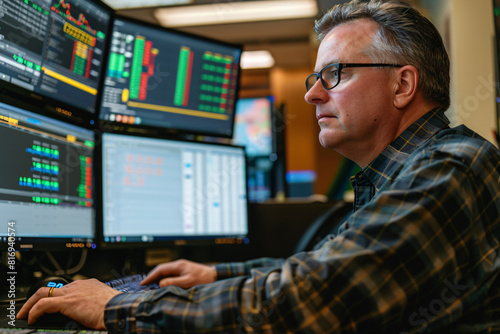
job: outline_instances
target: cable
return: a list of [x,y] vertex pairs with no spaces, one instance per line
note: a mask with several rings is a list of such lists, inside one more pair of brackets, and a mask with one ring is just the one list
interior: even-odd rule
[[46,256],[47,256],[56,269],[56,270],[54,273],[54,275],[58,275],[65,274],[65,272],[54,257],[50,251],[45,251]]
[[38,263],[40,269],[49,275],[59,276],[60,275],[71,275],[76,273],[82,269],[85,263],[87,258],[88,250],[83,248],[79,261],[73,268],[63,269],[53,255],[48,251],[44,252],[56,269],[55,272],[49,269],[40,263]]
[[86,249],[82,249],[82,255],[81,255],[79,263],[74,267],[66,270],[67,275],[71,275],[76,273],[82,269],[86,261],[88,250]]

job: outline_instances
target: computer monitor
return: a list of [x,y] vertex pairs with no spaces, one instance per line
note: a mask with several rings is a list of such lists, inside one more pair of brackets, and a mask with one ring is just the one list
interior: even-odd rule
[[245,156],[243,147],[201,142],[194,142],[110,133],[103,133],[101,139],[102,175],[102,238],[104,246],[122,246],[134,244],[151,247],[169,244],[206,241],[212,243],[225,239],[244,240],[248,230],[246,185],[245,178]]
[[249,202],[263,202],[274,197],[285,197],[287,193],[285,187],[285,151],[284,146],[285,132],[284,108],[274,108],[275,99],[271,96],[247,98],[239,99],[237,103],[234,132],[232,144],[244,146],[248,157],[247,168],[248,194]]
[[234,128],[233,143],[237,145],[245,146],[247,156],[251,158],[254,157],[268,157],[274,153],[273,140],[273,101],[272,97],[260,97],[258,98],[243,98],[238,100],[236,106],[236,112]]
[[112,9],[97,0],[4,0],[1,5],[0,14],[0,96],[11,104],[21,100],[37,106],[44,111],[77,122],[90,121],[95,111],[105,53],[106,39],[108,35]]
[[107,125],[132,128],[143,127],[157,130],[160,133],[176,133],[198,134],[229,138],[233,135],[234,110],[236,105],[239,75],[239,64],[242,47],[192,35],[185,34],[125,18],[119,17],[114,20],[110,50],[105,77],[99,118]]
[[242,98],[237,101],[235,117],[234,132],[232,144],[244,146],[248,160],[248,176],[247,180],[248,184],[248,194],[249,202],[262,202],[272,197],[273,179],[272,171],[276,157],[274,150],[273,115],[273,102],[272,97],[259,97],[255,98]]
[[5,228],[0,230],[1,248],[5,248],[8,242],[15,242],[15,249],[40,248],[44,250],[62,248],[95,248],[95,212],[93,204],[94,132],[88,129],[36,114],[26,110],[0,103],[0,138],[2,157],[0,165],[0,221]]

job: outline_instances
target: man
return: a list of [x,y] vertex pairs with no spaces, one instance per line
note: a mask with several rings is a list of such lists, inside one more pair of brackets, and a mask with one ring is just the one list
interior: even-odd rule
[[328,236],[311,252],[297,254],[285,260],[265,259],[210,267],[182,260],[158,266],[148,276],[144,283],[160,280],[160,286],[176,285],[145,293],[120,294],[95,280],[77,281],[54,291],[49,299],[47,287],[40,289],[22,308],[18,316],[33,322],[43,313],[59,311],[93,328],[106,328],[112,332],[158,332],[223,333],[236,332],[395,333],[448,332],[472,333],[500,331],[500,151],[465,127],[450,129],[444,111],[449,105],[449,61],[440,36],[432,24],[409,5],[373,1],[367,4],[355,2],[335,7],[317,23],[316,28],[321,41],[314,74],[307,78],[307,102],[315,104],[322,146],[336,150],[363,168],[354,179],[356,195],[354,213],[345,221],[337,235]]

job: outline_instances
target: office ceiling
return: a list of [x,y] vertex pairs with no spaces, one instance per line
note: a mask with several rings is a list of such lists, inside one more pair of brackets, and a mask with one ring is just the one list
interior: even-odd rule
[[[269,50],[275,59],[275,67],[300,67],[305,66],[314,67],[316,50],[318,46],[313,29],[315,19],[319,18],[334,5],[351,1],[349,0],[317,0],[318,13],[316,17],[297,19],[242,23],[211,25],[207,26],[197,26],[178,28],[179,30],[228,42],[242,44],[244,45],[244,50]],[[137,8],[117,10],[117,13],[151,23],[158,24],[154,16],[154,12],[158,7]],[[256,1],[254,0],[191,0],[190,4],[185,6],[204,4],[216,4],[223,8],[230,8],[232,2]],[[419,7],[421,0],[405,0]]]
[[[335,4],[345,2],[347,0],[317,0],[318,8],[318,16],[313,18],[241,23],[213,25],[208,26],[184,27],[179,30],[228,42],[243,44],[245,50],[269,50],[275,59],[275,66],[284,67],[313,66],[315,57],[315,51],[317,47],[313,30],[315,19]],[[154,11],[157,7],[151,8],[140,8],[117,10],[119,14],[156,24],[158,23],[154,16]],[[212,4],[217,3],[230,7],[230,0],[193,0],[192,4]],[[251,0],[235,0],[239,1],[253,1]]]

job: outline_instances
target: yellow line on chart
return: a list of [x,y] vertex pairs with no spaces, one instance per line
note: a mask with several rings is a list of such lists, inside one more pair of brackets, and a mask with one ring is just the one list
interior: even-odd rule
[[193,110],[169,107],[158,105],[129,101],[127,104],[128,106],[137,108],[148,109],[166,112],[181,114],[200,117],[216,119],[223,120],[227,120],[229,115],[223,114],[219,114],[207,112]]
[[68,135],[65,137],[58,135],[53,134],[37,130],[17,124],[9,123],[2,120],[0,120],[0,123],[4,123],[22,129],[28,130],[28,131],[44,135],[53,139],[56,139],[78,145],[86,148],[93,149],[93,147],[86,146],[84,142],[78,142],[74,136]]
[[93,95],[97,95],[97,89],[91,87],[83,84],[77,81],[62,75],[58,73],[48,69],[44,67],[42,67],[42,69],[45,73],[47,75],[57,79],[68,84]]

